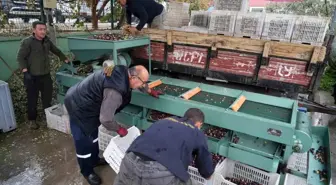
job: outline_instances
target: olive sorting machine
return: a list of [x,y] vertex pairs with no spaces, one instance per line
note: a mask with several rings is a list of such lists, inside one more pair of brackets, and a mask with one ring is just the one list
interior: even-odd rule
[[[290,99],[270,96],[195,82],[191,80],[182,80],[151,74],[149,86],[153,88],[163,90],[165,94],[156,99],[137,90],[133,90],[131,105],[127,106],[122,112],[117,115],[117,120],[125,124],[132,125],[144,130],[154,123],[150,118],[150,114],[153,110],[180,116],[189,108],[194,107],[200,108],[205,114],[205,126],[212,126],[224,128],[228,130],[224,137],[220,139],[208,137],[208,146],[212,152],[268,172],[273,172],[281,174],[281,182],[286,184],[285,178],[292,174],[305,180],[306,184],[318,185],[323,184],[329,184],[331,167],[330,166],[329,135],[327,127],[312,127],[311,118],[304,108],[298,106],[298,101]],[[113,57],[115,64],[128,65],[135,63],[127,53],[132,48],[150,44],[150,39],[146,37],[135,38],[115,41],[77,38],[68,38],[69,48],[79,61],[85,61],[109,52]],[[58,99],[61,103],[67,90],[85,77],[77,74],[79,66],[64,64],[56,75],[59,86]],[[83,62],[79,65],[93,65],[93,69],[102,68],[96,64],[87,64]],[[318,150],[323,151],[323,155],[315,156]],[[327,174],[322,175],[322,170],[327,170]],[[293,162],[293,153],[295,153],[296,161]],[[149,67],[151,62],[149,56]]]

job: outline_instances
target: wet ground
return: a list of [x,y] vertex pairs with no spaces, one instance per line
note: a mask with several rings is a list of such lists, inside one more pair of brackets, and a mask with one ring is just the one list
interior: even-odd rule
[[[0,185],[88,185],[86,180],[80,175],[72,139],[71,136],[47,128],[45,122],[40,129],[36,131],[31,131],[26,125],[22,124],[14,131],[7,133],[0,133]],[[323,125],[329,124],[331,141],[330,142],[333,171],[333,182],[336,182],[336,127],[335,116],[325,115],[315,117],[314,124]],[[102,178],[104,185],[112,185],[115,174],[109,166],[97,167],[96,171]],[[327,93],[321,92],[316,95],[315,99],[322,104],[333,105],[333,98]]]
[[[72,139],[70,136],[57,131],[46,128],[46,124],[36,131],[32,131],[24,125],[20,125],[19,128],[12,132],[8,133],[0,133],[0,185],[87,185],[86,181],[79,172],[77,161]],[[96,172],[101,176],[104,183],[102,183],[112,185],[115,174],[109,166],[96,167]]]

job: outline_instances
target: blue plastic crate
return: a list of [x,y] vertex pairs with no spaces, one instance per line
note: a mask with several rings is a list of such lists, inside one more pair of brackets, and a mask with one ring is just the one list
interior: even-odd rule
[[15,117],[14,112],[12,100],[10,91],[7,83],[3,81],[0,81],[0,103],[1,107],[0,112],[0,130],[4,131],[2,132],[7,132],[16,129],[17,126]]

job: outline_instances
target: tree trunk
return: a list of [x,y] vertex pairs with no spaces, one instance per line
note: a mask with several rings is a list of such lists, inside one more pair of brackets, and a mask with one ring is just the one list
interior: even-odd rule
[[100,17],[102,13],[104,10],[104,9],[108,2],[110,2],[110,0],[104,0],[104,1],[98,12],[97,16]]
[[92,29],[97,30],[98,28],[98,21],[97,12],[96,12],[98,0],[94,0],[92,4],[91,10],[92,16]]

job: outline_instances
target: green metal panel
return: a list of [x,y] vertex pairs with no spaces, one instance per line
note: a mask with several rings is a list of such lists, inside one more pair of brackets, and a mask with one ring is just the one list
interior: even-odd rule
[[[12,74],[12,70],[14,71],[18,69],[19,66],[16,59],[17,53],[19,49],[21,40],[0,40],[0,55],[3,59],[4,60],[3,62],[0,58],[0,67],[1,71],[0,76],[0,80],[7,81],[10,77]],[[10,68],[10,70],[7,66],[4,62],[4,61],[7,63]]]
[[148,129],[148,128],[154,123],[146,120],[148,119],[142,119],[137,126],[139,129],[144,130]]
[[[319,185],[329,184],[331,179],[331,165],[330,156],[331,156],[330,152],[329,135],[329,131],[327,127],[312,127],[313,137],[313,142],[312,146],[315,150],[316,151],[320,146],[327,147],[326,154],[326,160],[324,164],[323,164],[314,158],[316,157],[310,152],[309,153],[308,160],[309,158],[308,171],[307,178],[308,184]],[[314,170],[324,170],[324,169],[328,171],[327,176],[328,174],[328,177],[326,181],[321,181],[321,180],[318,174],[314,173]]]
[[245,134],[235,132],[234,131],[233,136],[237,136],[239,139],[238,143],[231,143],[231,146],[257,154],[263,156],[271,158],[273,158],[276,153],[279,146],[279,144],[274,142],[270,141],[257,137],[255,137]]
[[255,154],[239,149],[232,147],[230,147],[228,153],[228,158],[256,167],[260,169],[262,169],[266,170],[270,172],[276,172],[278,167],[279,161],[278,159],[272,159],[261,156],[257,154]]
[[224,138],[219,141],[219,145],[218,154],[219,154],[226,157],[228,156],[228,151],[230,146],[230,142],[232,135],[232,131],[231,131],[227,133],[227,137]]
[[132,105],[129,105],[125,107],[120,113],[116,114],[116,120],[121,123],[127,125],[131,126],[135,126],[135,125],[139,124],[142,114],[142,109],[143,108]]
[[[293,144],[294,127],[293,129],[290,124],[283,124],[282,122],[266,119],[229,110],[220,108],[215,106],[208,105],[197,102],[184,100],[180,98],[169,96],[161,96],[160,99],[156,99],[140,92],[134,90],[132,97],[131,105],[132,104],[168,113],[179,116],[182,116],[185,111],[190,108],[195,107],[199,108],[206,114],[205,121],[207,123],[211,123],[212,125],[221,127],[252,135],[253,136],[262,138],[289,145]],[[283,131],[280,137],[268,134],[267,130],[270,128]]]
[[[210,123],[215,126],[217,126],[258,137],[281,143],[289,145],[293,145],[294,125],[290,124],[285,124],[279,121],[273,120],[233,111],[226,109],[222,109],[218,107],[189,100],[190,101],[184,100],[180,98],[167,95],[159,97],[161,99],[156,99],[146,94],[144,94],[138,91],[133,91],[132,104],[147,108],[156,110],[180,116],[189,108],[193,107],[197,107],[204,111],[206,118],[205,122]],[[70,87],[82,79],[82,77],[72,76],[71,74],[57,73],[58,82],[65,86]],[[225,94],[236,95],[236,98],[240,94],[238,90],[235,90],[206,85],[201,84],[200,87],[205,91]],[[271,128],[282,132],[280,137],[272,135],[266,131]],[[195,87],[193,83],[185,81],[179,80],[176,85],[182,84],[184,81],[184,87]],[[172,83],[177,80],[171,79]],[[215,90],[211,91],[211,86]],[[275,99],[277,97],[271,97]]]

